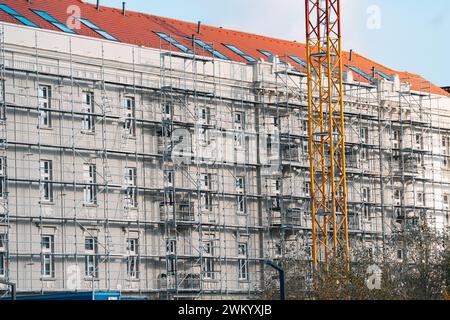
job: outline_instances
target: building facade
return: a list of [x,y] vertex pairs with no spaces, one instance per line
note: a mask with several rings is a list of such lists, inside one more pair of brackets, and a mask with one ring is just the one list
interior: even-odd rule
[[[247,298],[259,293],[264,287],[264,259],[276,260],[290,254],[308,258],[311,253],[311,228],[306,75],[290,64],[275,56],[243,63],[219,58],[214,55],[180,52],[176,36],[154,48],[2,22],[1,57],[2,72],[0,159],[1,212],[0,217],[0,278],[15,282],[19,293],[25,294],[80,291],[121,291],[132,295],[163,299],[186,298]],[[414,80],[414,86],[403,77],[381,74],[371,76],[357,69],[345,71],[345,105],[349,199],[349,229],[352,243],[363,243],[369,250],[380,250],[421,220],[426,220],[440,231],[449,226],[450,199],[450,99],[444,93],[434,92],[429,82]],[[402,256],[404,247],[399,246],[397,255]]]

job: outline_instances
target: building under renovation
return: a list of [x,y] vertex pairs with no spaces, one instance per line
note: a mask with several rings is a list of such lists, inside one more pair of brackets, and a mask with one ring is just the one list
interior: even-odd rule
[[[311,228],[307,81],[304,44],[156,16],[88,4],[80,0],[0,0],[0,90],[0,279],[16,283],[19,294],[56,293],[80,291],[119,291],[135,296],[166,299],[199,298],[247,298],[264,289],[264,261],[295,254],[308,260],[311,254]],[[373,252],[394,243],[400,260],[405,248],[392,239],[424,219],[439,231],[449,226],[450,198],[450,94],[417,75],[396,71],[352,52],[344,52],[345,110],[346,127],[349,231],[352,243],[361,243]]]

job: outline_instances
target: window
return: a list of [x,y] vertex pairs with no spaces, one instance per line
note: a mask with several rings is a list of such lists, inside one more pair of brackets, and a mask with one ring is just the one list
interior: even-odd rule
[[397,252],[397,259],[399,260],[403,260],[403,251],[402,249],[398,249]]
[[212,195],[209,193],[201,193],[200,198],[201,211],[210,212],[212,209]]
[[84,190],[84,201],[85,205],[96,205],[97,203],[97,184],[96,177],[97,173],[96,169],[96,165],[90,164],[85,164],[84,167],[84,173],[85,185],[86,183]]
[[40,181],[41,179],[40,185],[41,201],[46,202],[52,202],[53,200],[53,183],[52,185],[53,177],[52,172],[53,170],[52,165],[52,161],[48,160],[41,160],[40,163]]
[[393,133],[394,137],[393,142],[393,148],[395,149],[399,149],[400,139],[400,131],[396,130]]
[[124,123],[123,128],[126,133],[127,134],[134,137],[136,132],[135,127],[135,101],[134,97],[125,97],[123,100],[124,119]]
[[364,144],[369,144],[370,142],[369,132],[369,128],[367,127],[363,127],[362,129],[361,127],[360,134],[361,142]]
[[366,187],[362,188],[362,197],[363,202],[371,202],[371,195],[370,188]]
[[6,259],[7,239],[7,234],[0,234],[0,277],[2,277],[6,276]]
[[304,196],[309,197],[311,194],[311,186],[310,182],[304,182],[303,187],[303,192]]
[[239,243],[238,246],[238,256],[239,276],[239,280],[242,281],[246,281],[249,279],[248,260],[248,247],[247,243]]
[[99,34],[105,38],[109,40],[116,41],[120,41],[114,37],[107,32],[100,28],[96,25],[90,21],[84,18],[78,18],[78,20],[82,22],[85,25],[90,28],[94,31]]
[[305,68],[307,68],[307,63],[301,59],[295,56],[293,56],[289,55],[288,57],[292,60],[300,65]]
[[244,193],[245,191],[245,177],[237,177],[236,180],[236,191],[239,193]]
[[450,137],[446,136],[443,136],[442,139],[442,143],[443,151],[444,155],[450,155]]
[[379,75],[385,79],[391,81],[392,81],[392,77],[387,75],[387,74],[382,71],[378,70],[376,70],[375,73]]
[[166,241],[167,251],[166,249],[167,254],[172,255],[176,255],[176,250],[177,244],[176,240],[171,239]]
[[138,239],[127,239],[127,275],[129,278],[138,279],[139,277],[138,254],[139,256],[139,244]]
[[373,77],[372,77],[363,71],[358,68],[357,68],[353,66],[345,66],[360,76],[367,80],[372,82],[374,80]]
[[228,44],[222,44],[226,47],[235,53],[243,58],[249,62],[256,62],[256,59],[253,58],[242,51],[236,47],[232,45]]
[[372,209],[370,205],[371,199],[371,192],[370,188],[367,187],[363,187],[362,190],[362,202],[364,215],[365,219],[370,221],[372,217],[371,209],[372,211]]
[[82,125],[82,130],[86,132],[94,132],[95,128],[95,124],[94,107],[94,94],[91,92],[83,92],[83,97],[82,110],[84,114],[83,116]]
[[267,155],[270,156],[272,155],[273,139],[271,134],[268,134],[267,136],[266,143]]
[[203,271],[203,275],[204,279],[214,279],[214,257],[213,259],[214,253],[214,241],[210,241],[203,244],[203,268],[202,266]]
[[[265,56],[267,57],[269,62],[273,62],[272,61],[274,57],[274,55],[268,51],[266,50],[264,50],[256,49]],[[287,62],[282,60],[279,60],[279,63],[282,64],[287,65]]]
[[135,168],[125,168],[125,185],[126,189],[125,200],[125,206],[128,207],[137,207],[137,187],[136,183],[137,175],[137,169]]
[[450,207],[450,198],[449,194],[444,194],[443,197],[443,206],[444,210],[448,211]]
[[50,113],[51,105],[51,87],[49,86],[43,85],[39,85],[38,90],[38,97],[39,119],[39,126],[43,128],[51,128],[51,111]]
[[245,126],[245,113],[243,112],[234,112],[233,115],[233,120],[234,126],[236,130],[244,130]]
[[208,108],[202,107],[203,108],[199,108],[198,113],[198,120],[200,124],[209,124],[210,115],[210,111]]
[[24,24],[24,25],[32,27],[39,27],[38,25],[26,18],[16,11],[5,4],[0,4],[0,9],[9,14],[16,19]]
[[226,60],[230,60],[230,59],[221,53],[214,49],[213,48],[213,47],[208,44],[207,44],[201,40],[197,39],[194,39],[195,43],[197,44],[205,50],[212,54],[216,57],[220,59]]
[[246,197],[243,195],[238,195],[237,198],[237,210],[239,214],[246,214],[247,212]]
[[302,128],[302,133],[305,135],[309,135],[309,121],[307,120],[301,120]]
[[277,179],[277,180],[274,181],[275,185],[275,187],[274,188],[277,193],[279,193],[281,190],[281,181]]
[[96,237],[88,237],[86,238],[85,239],[85,276],[89,278],[97,278],[99,273],[98,266],[98,242]]
[[0,199],[5,199],[6,197],[7,190],[6,179],[6,175],[7,171],[6,166],[6,157],[0,157]]
[[45,20],[54,26],[67,33],[77,34],[76,33],[76,32],[68,27],[64,24],[59,21],[50,15],[46,12],[38,10],[31,9],[34,13],[38,15]]
[[173,108],[172,104],[169,102],[165,104],[163,108],[163,114],[169,118],[172,116],[172,112]]
[[194,54],[194,52],[170,36],[164,33],[160,32],[155,32],[159,37],[168,42],[180,50],[185,53],[192,54]]
[[[166,254],[170,256],[176,255],[176,240],[167,240],[166,243]],[[167,264],[168,272],[172,274],[176,273],[177,270],[176,265],[176,258],[174,257],[168,257],[167,260]]]
[[417,204],[419,205],[423,205],[421,206],[425,205],[425,194],[421,192],[418,192],[417,195]]
[[395,199],[394,203],[397,207],[398,206],[402,203],[401,202],[403,196],[403,192],[402,191],[397,189],[397,190],[394,191],[394,201]]
[[237,148],[243,148],[245,143],[245,134],[243,132],[239,132],[234,134],[234,146]]
[[269,62],[273,57],[273,53],[272,55],[269,51],[263,50],[258,49],[258,51],[268,58]]
[[369,152],[367,148],[362,147],[360,151],[360,157],[362,161],[364,161],[368,160],[368,152]]
[[422,134],[416,134],[415,136],[415,140],[416,148],[421,149],[423,148],[423,138]]
[[211,174],[201,174],[200,177],[200,185],[202,189],[207,189],[208,191],[211,187]]
[[200,127],[199,129],[198,127],[198,144],[203,147],[205,147],[211,144],[211,131],[205,128]]
[[174,172],[172,171],[165,171],[165,177],[164,177],[166,184],[167,187],[172,187],[173,185]]
[[55,278],[54,250],[54,236],[48,236],[46,235],[41,237],[41,273],[44,278]]

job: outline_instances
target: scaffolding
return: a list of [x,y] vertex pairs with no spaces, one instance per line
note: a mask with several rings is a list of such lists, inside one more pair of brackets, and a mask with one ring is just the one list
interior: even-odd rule
[[[196,45],[195,37],[173,33],[170,37],[193,48],[193,54],[181,53],[168,42],[162,41],[158,50],[62,35],[57,51],[48,47],[44,30],[25,30],[20,43],[7,34],[17,34],[21,27],[2,24],[0,77],[2,81],[0,139],[2,192],[0,220],[1,249],[5,273],[0,279],[17,283],[17,291],[24,294],[89,290],[117,290],[135,295],[164,299],[249,298],[264,290],[265,272],[263,261],[297,257],[313,264],[307,80],[306,68],[287,64],[284,57],[247,64],[217,59],[205,49]],[[429,86],[415,92],[410,85],[376,77],[368,84],[348,79],[344,83],[346,160],[348,179],[348,217],[350,241],[378,250],[405,242],[405,230],[424,217],[437,226],[448,225],[450,183],[450,126],[445,101],[429,93]],[[89,47],[89,53],[79,49]]]

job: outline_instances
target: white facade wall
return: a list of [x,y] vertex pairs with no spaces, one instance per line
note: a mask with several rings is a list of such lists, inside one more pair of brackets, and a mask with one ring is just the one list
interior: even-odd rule
[[[5,92],[8,200],[4,207],[0,232],[8,234],[8,272],[3,276],[17,283],[19,293],[85,290],[116,290],[153,297],[246,297],[260,290],[263,281],[262,262],[266,258],[276,259],[293,247],[297,253],[309,251],[308,230],[311,226],[309,207],[309,165],[305,76],[284,76],[280,65],[261,62],[251,65],[217,60],[196,62],[157,50],[5,24],[4,51],[6,70]],[[450,191],[450,146],[443,146],[443,139],[450,135],[450,99],[436,96],[420,96],[410,92],[405,83],[399,92],[394,83],[383,81],[371,88],[354,83],[346,85],[346,107],[350,226],[351,236],[374,245],[422,217],[426,217],[437,228],[448,227]],[[51,87],[51,129],[39,126],[38,85]],[[189,163],[176,166],[168,155],[168,148],[178,133],[193,144],[187,150]],[[82,127],[82,96],[86,90],[94,95],[95,133],[86,133]],[[85,276],[86,254],[85,239],[97,237],[98,276],[93,279]],[[97,205],[85,205],[86,164],[97,165]],[[52,201],[42,201],[40,163],[44,160],[52,161]],[[138,239],[138,277],[127,275],[127,239]],[[135,99],[135,136],[124,135],[125,113],[122,102],[128,97]],[[42,249],[42,236],[53,236],[53,276],[44,276],[45,253]],[[135,168],[136,207],[126,206],[126,168]],[[236,128],[235,113],[241,113],[245,120],[242,128]],[[197,118],[200,108],[207,108],[207,124]],[[247,279],[239,278],[241,261],[245,261]],[[405,158],[420,156],[420,164],[411,165]],[[165,243],[176,239],[176,251],[170,251]],[[267,134],[271,134],[272,152],[267,155]],[[164,128],[178,129],[169,138]],[[395,131],[400,131],[401,141],[394,141]],[[243,189],[236,185],[237,178],[243,178]],[[245,201],[245,212],[240,212],[240,200]],[[240,251],[240,244],[247,244],[247,253]],[[205,209],[205,194],[211,199]],[[416,135],[423,139],[418,147]],[[241,147],[235,143],[242,135]],[[175,202],[169,196],[175,190]],[[164,113],[168,104],[171,112]]]

